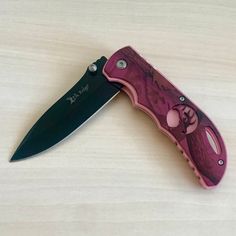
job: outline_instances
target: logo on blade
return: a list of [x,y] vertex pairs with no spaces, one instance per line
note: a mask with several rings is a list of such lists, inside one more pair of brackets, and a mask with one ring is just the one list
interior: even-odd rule
[[67,99],[70,103],[71,104],[75,103],[78,98],[83,94],[86,92],[88,92],[89,89],[89,85],[88,84],[86,85],[79,90],[71,96],[66,98],[66,101]]

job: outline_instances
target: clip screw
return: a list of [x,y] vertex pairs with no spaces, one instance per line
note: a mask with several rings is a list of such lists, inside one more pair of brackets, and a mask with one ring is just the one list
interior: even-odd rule
[[185,101],[185,97],[184,96],[180,96],[179,99],[182,103],[183,102]]
[[93,73],[97,71],[97,67],[96,64],[91,64],[88,66],[88,70]]
[[121,69],[125,69],[127,66],[127,62],[125,60],[121,59],[122,60],[118,60],[116,64],[117,68]]

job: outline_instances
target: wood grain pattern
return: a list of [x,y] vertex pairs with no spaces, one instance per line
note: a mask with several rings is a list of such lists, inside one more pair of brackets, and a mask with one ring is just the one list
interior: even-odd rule
[[[236,91],[236,2],[232,0],[221,1],[205,0],[173,1],[131,0],[113,1],[99,0],[95,1],[65,0],[56,1],[2,0],[0,6],[0,138],[0,236],[31,235],[37,236],[72,235],[86,236],[179,235],[183,236],[236,235],[236,181],[236,114],[235,109]],[[126,45],[131,45],[146,56],[152,64],[156,66],[211,117],[224,137],[228,152],[228,167],[224,179],[216,189],[208,191],[201,188],[179,152],[164,135],[157,130],[154,123],[145,114],[133,108],[126,95],[120,94],[106,107],[75,134],[55,148],[31,160],[10,164],[8,160],[26,132],[44,111],[57,99],[76,83],[89,63],[103,55],[109,57],[114,51]]]

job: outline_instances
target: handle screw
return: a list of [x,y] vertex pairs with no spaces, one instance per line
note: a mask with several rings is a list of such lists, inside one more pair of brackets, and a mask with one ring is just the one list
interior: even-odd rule
[[122,60],[118,60],[116,64],[117,68],[121,69],[125,69],[127,66],[127,62],[125,60],[121,59]]
[[224,163],[224,162],[221,158],[219,161],[218,159],[218,163],[221,167]]
[[88,66],[88,70],[93,73],[97,71],[97,65],[95,64],[91,64]]
[[179,99],[182,103],[183,102],[185,101],[185,97],[184,96],[180,96]]

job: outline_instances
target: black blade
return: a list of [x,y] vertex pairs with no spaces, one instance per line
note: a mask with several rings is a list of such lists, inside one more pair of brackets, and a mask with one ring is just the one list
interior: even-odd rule
[[119,92],[122,86],[117,83],[109,83],[102,73],[103,66],[107,60],[105,57],[102,57],[93,64],[97,65],[93,67],[97,71],[93,72],[88,69],[81,79],[61,98],[38,120],[25,137],[15,152],[10,161],[14,161],[30,157],[43,151],[49,148],[62,140],[80,126],[101,108]]

